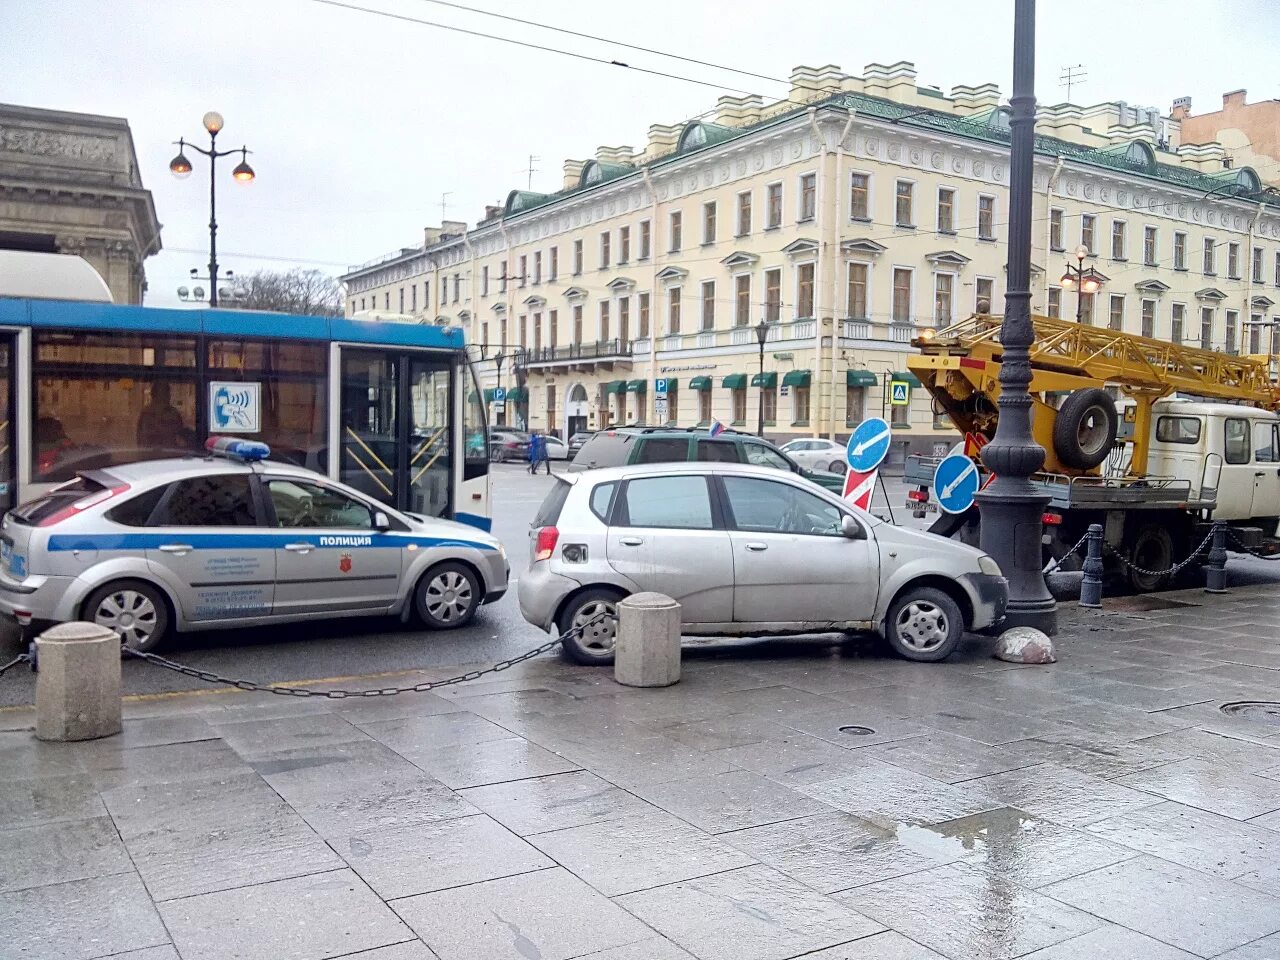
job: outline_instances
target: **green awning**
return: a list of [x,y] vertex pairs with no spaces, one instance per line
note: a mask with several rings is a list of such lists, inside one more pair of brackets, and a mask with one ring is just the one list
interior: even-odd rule
[[744,374],[731,374],[724,377],[722,381],[722,386],[727,389],[738,389],[745,388],[747,384],[747,376]]
[[495,388],[486,388],[484,391],[484,399],[487,404],[493,402],[496,392]]
[[689,384],[689,389],[697,391],[708,390],[712,388],[713,383],[711,377],[707,376],[699,376],[690,379]]
[[647,390],[647,381],[642,379],[627,381],[625,390],[629,393],[645,394]]
[[528,389],[525,387],[516,387],[508,390],[506,396],[507,402],[518,403],[523,403],[528,402]]
[[620,394],[626,391],[626,380],[615,380],[607,383],[604,389],[605,393],[609,395],[616,394]]
[[783,386],[809,387],[811,380],[811,370],[794,370],[785,374],[782,382]]
[[846,385],[849,387],[869,387],[877,385],[879,381],[878,375],[868,370],[857,370],[851,369],[846,371]]
[[892,379],[907,382],[913,388],[919,388],[923,385],[915,375],[908,371],[897,371],[892,374]]
[[777,372],[766,372],[753,375],[751,379],[751,386],[756,387],[761,387],[767,389],[772,389],[776,387],[777,383]]

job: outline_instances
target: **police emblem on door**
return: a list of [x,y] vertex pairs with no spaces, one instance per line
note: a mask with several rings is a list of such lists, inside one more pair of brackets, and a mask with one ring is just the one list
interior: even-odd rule
[[345,553],[341,555],[339,563],[339,570],[345,574],[350,572],[352,568],[352,559],[351,554]]

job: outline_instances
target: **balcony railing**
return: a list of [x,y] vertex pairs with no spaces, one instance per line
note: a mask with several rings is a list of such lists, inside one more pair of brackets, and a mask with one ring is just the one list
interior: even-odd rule
[[871,339],[871,321],[848,319],[843,321],[842,337],[849,339]]
[[600,360],[629,359],[634,353],[632,341],[616,339],[598,341],[554,347],[546,347],[529,351],[526,356],[526,365],[544,364],[564,362],[587,362]]

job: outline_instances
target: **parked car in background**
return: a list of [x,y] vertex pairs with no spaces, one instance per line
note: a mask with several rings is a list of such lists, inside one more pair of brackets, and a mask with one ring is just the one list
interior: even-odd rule
[[784,444],[780,449],[802,467],[842,475],[847,472],[846,446],[828,439],[818,438],[799,438]]
[[838,493],[843,492],[844,476],[804,468],[767,441],[752,435],[726,431],[713,437],[703,429],[653,428],[618,428],[598,432],[581,448],[568,469],[574,471],[625,465],[697,461],[752,464],[791,472]]
[[994,559],[972,546],[884,523],[833,494],[784,471],[722,461],[715,463],[670,463],[610,468],[560,475],[541,506],[530,531],[530,566],[518,579],[519,604],[524,618],[545,631],[558,630],[567,655],[581,664],[603,664],[612,661],[618,600],[636,592],[657,591],[679,600],[685,631],[702,635],[762,635],[840,631],[877,631],[902,658],[934,662],[950,656],[966,630],[984,630],[1000,623],[1007,603],[1007,583]]
[[522,431],[503,429],[490,429],[489,441],[490,462],[528,461],[530,435]]
[[546,442],[547,458],[553,461],[567,461],[569,458],[569,450],[568,445],[562,440],[552,435],[544,435],[543,438]]
[[82,619],[113,629],[127,645],[146,651],[159,647],[175,631],[214,629],[350,616],[412,613],[428,628],[455,628],[469,623],[482,603],[496,602],[507,590],[509,567],[499,540],[468,525],[396,511],[345,485],[300,467],[265,460],[269,448],[258,442],[211,438],[212,457],[148,461],[81,472],[76,478],[6,513],[0,531],[0,614],[27,626]]
[[570,461],[574,459],[581,448],[590,438],[593,434],[589,432],[577,432],[570,437],[568,443],[568,453]]

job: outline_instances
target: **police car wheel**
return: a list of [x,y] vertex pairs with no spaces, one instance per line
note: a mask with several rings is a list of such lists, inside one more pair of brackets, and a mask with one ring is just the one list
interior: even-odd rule
[[85,602],[82,615],[84,619],[111,629],[120,636],[123,644],[138,651],[149,652],[159,648],[164,642],[168,633],[170,619],[167,605],[159,589],[140,581],[117,581],[94,591]]
[[438,565],[427,571],[419,581],[415,594],[415,605],[419,617],[426,626],[436,629],[452,629],[464,626],[472,620],[482,599],[480,586],[474,573],[461,563],[447,562]]

